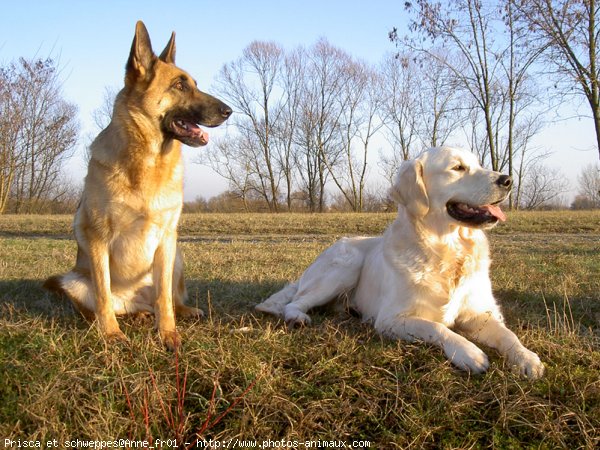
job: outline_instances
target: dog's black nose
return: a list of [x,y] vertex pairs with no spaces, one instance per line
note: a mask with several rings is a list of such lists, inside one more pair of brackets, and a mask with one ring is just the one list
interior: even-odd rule
[[232,109],[228,106],[225,105],[220,108],[220,112],[222,116],[222,117],[227,118],[232,114]]
[[512,185],[512,179],[510,176],[506,175],[501,175],[497,180],[496,182],[497,184],[498,185],[505,188],[510,188]]

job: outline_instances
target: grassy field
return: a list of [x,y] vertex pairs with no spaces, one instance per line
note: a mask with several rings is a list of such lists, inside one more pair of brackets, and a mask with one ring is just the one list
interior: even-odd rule
[[64,448],[68,440],[140,440],[177,439],[178,447],[199,437],[233,448],[269,440],[286,443],[334,440],[369,448],[598,448],[600,444],[600,212],[510,213],[508,221],[490,233],[493,256],[492,282],[510,328],[545,362],[548,371],[543,379],[532,383],[513,374],[496,352],[486,348],[492,367],[484,376],[470,376],[451,367],[437,348],[384,340],[356,319],[340,313],[323,312],[313,315],[314,324],[310,328],[289,330],[279,321],[253,313],[253,306],[299,274],[328,245],[342,235],[377,234],[394,218],[390,214],[264,215],[184,215],[180,229],[190,300],[208,313],[203,321],[178,322],[185,346],[177,356],[163,350],[149,318],[121,319],[122,328],[131,340],[130,346],[109,347],[69,304],[42,291],[41,282],[48,276],[71,268],[76,248],[70,233],[71,216],[0,216],[0,448],[7,439],[44,442],[55,439]]

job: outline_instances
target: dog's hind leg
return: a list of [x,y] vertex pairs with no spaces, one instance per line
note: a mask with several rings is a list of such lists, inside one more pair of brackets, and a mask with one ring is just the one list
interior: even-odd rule
[[296,284],[288,286],[280,294],[284,296],[289,296],[295,288],[292,300],[284,308],[283,315],[287,325],[303,325],[310,324],[311,320],[307,313],[312,308],[324,305],[355,288],[358,282],[365,257],[365,249],[361,244],[365,240],[343,238],[322,253],[304,273]]
[[188,293],[185,284],[183,269],[183,258],[179,247],[177,247],[176,258],[174,266],[173,283],[173,299],[175,308],[175,312],[178,317],[183,317],[200,318],[205,315],[201,309],[186,305],[185,303],[188,298]]
[[296,286],[297,290],[292,301],[285,306],[283,315],[286,323],[290,326],[300,326],[309,325],[311,321],[310,317],[307,313],[310,309],[327,304],[355,288],[357,284],[360,273],[361,266],[356,266],[336,267],[335,264],[326,273],[322,274],[317,273],[315,278],[315,273],[304,276],[308,271],[301,277]]
[[286,305],[292,302],[297,291],[298,282],[287,284],[283,289],[282,289],[271,296],[263,302],[255,306],[255,310],[274,315],[278,317],[284,317]]

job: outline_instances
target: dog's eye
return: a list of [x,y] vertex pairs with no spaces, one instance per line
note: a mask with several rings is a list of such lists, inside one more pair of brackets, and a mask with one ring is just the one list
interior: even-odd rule
[[186,87],[183,81],[178,81],[174,84],[174,88],[178,90],[183,91],[187,88]]
[[466,167],[464,165],[460,164],[456,164],[456,165],[452,167],[453,172],[454,171],[457,171],[461,172],[466,171]]

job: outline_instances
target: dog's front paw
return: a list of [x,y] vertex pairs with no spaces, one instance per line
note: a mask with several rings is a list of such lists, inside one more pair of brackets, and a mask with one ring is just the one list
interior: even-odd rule
[[185,305],[176,305],[175,309],[177,317],[184,318],[200,319],[204,317],[204,313],[201,309]]
[[533,380],[541,378],[545,371],[545,367],[537,354],[523,347],[514,352],[509,358],[509,363],[512,364],[521,375]]
[[123,343],[128,344],[129,340],[125,334],[121,330],[117,321],[115,317],[109,317],[99,317],[97,323],[100,333],[104,336],[107,343],[112,345],[113,344]]
[[290,327],[301,327],[306,326],[311,324],[311,320],[309,316],[305,313],[301,311],[293,304],[288,304],[285,309],[285,320],[286,324]]
[[126,345],[130,343],[129,339],[127,337],[120,329],[116,329],[118,330],[115,330],[105,334],[106,338],[106,342],[112,345],[113,344],[124,344]]
[[173,330],[159,330],[159,334],[162,342],[165,347],[170,351],[174,352],[178,350],[181,345],[181,340],[179,335],[177,331]]
[[489,362],[486,354],[474,344],[467,342],[465,345],[449,346],[449,348],[444,348],[445,353],[451,363],[460,369],[474,373],[484,373],[489,367]]

